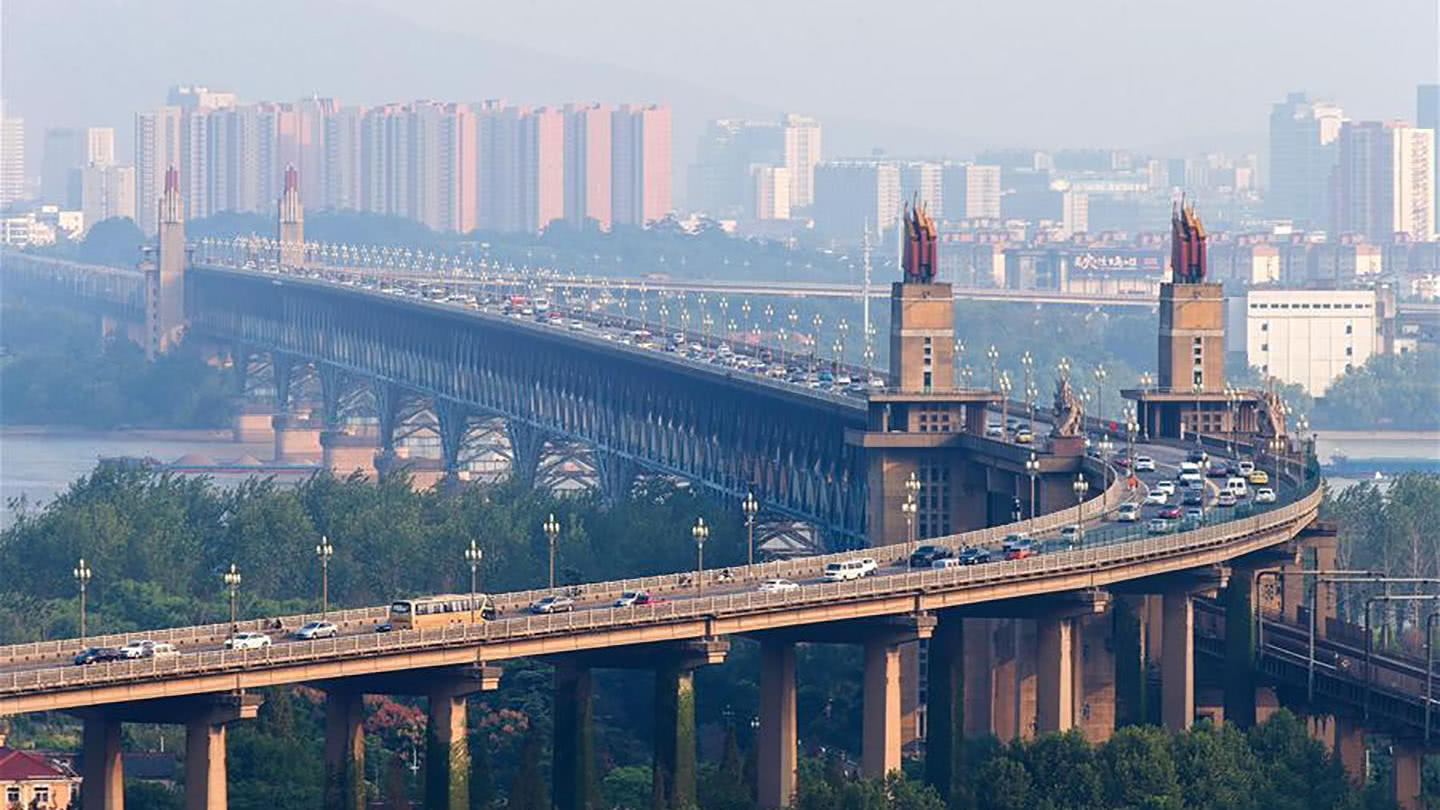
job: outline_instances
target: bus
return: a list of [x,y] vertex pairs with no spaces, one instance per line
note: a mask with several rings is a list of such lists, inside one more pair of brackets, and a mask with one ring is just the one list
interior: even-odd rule
[[[395,600],[390,607],[389,624],[393,631],[424,629],[469,623],[471,614],[471,596],[467,594],[443,594],[432,596]],[[494,602],[487,594],[475,594],[475,614],[478,621],[493,620],[497,614]]]

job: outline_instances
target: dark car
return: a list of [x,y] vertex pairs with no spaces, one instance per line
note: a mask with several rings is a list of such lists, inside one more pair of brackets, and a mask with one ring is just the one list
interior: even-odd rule
[[955,556],[954,552],[950,547],[934,545],[921,545],[910,555],[909,563],[911,568],[930,568],[936,560],[947,559]]
[[1196,448],[1189,451],[1187,458],[1188,461],[1198,464],[1203,464],[1207,461],[1208,455],[1203,449]]
[[1228,466],[1223,460],[1211,460],[1207,467],[1207,477],[1226,477],[1228,474]]
[[1203,490],[1186,490],[1181,503],[1185,506],[1203,506]]
[[82,650],[75,656],[74,661],[75,665],[84,665],[119,660],[125,657],[118,649],[111,647],[89,647]]
[[961,550],[957,556],[958,561],[963,565],[971,565],[987,563],[991,561],[991,554],[989,550],[977,547],[971,546]]
[[1158,511],[1158,517],[1166,519],[1177,519],[1181,516],[1182,512],[1181,508],[1178,506],[1168,506]]

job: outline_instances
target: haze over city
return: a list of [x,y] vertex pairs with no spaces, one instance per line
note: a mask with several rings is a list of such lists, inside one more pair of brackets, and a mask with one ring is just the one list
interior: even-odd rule
[[1423,810],[1440,806],[1440,722],[1434,637],[1440,621],[1440,44],[1440,2],[1033,0],[939,3],[634,0],[0,0],[0,810]]

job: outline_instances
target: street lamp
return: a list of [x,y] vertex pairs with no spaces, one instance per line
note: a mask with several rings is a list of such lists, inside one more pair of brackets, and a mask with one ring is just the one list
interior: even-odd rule
[[1286,441],[1283,437],[1276,436],[1270,440],[1270,449],[1274,458],[1274,486],[1278,489],[1280,482],[1281,454],[1286,448]]
[[1077,537],[1083,545],[1083,536],[1085,529],[1084,506],[1084,497],[1088,490],[1088,484],[1085,479],[1083,473],[1077,473],[1076,479],[1072,485],[1072,488],[1077,498],[1077,504],[1079,512],[1079,518],[1077,526]]
[[1030,351],[1026,350],[1022,355],[1020,359],[1024,374],[1025,382],[1025,390],[1028,394],[1032,387],[1032,374],[1034,362],[1034,358]]
[[1009,395],[1012,389],[1011,381],[1008,372],[1002,372],[999,381],[999,391],[1001,395],[1002,417],[1002,423],[1008,431],[1009,420],[1008,413]]
[[1036,516],[1036,483],[1040,465],[1036,453],[1031,452],[1025,463],[1025,468],[1030,480],[1030,518],[1033,522]]
[[471,577],[470,584],[470,624],[475,624],[476,619],[477,584],[478,570],[483,558],[483,549],[479,548],[476,541],[472,539],[468,548],[464,550],[464,557],[470,568]]
[[1134,406],[1127,406],[1125,412],[1126,420],[1127,442],[1127,455],[1129,462],[1129,469],[1133,476],[1135,470],[1134,465],[1134,447],[1138,426],[1135,420],[1135,414],[1136,410]]
[[918,510],[918,496],[922,488],[922,484],[916,473],[912,471],[904,484],[907,494],[906,504],[902,508],[907,512],[907,532],[909,542],[915,542],[915,520]]
[[236,618],[236,602],[238,589],[242,580],[242,576],[238,571],[236,565],[232,563],[227,571],[222,574],[222,579],[229,592],[231,634],[235,633],[237,629]]
[[1098,444],[1102,466],[1103,484],[1102,491],[1108,491],[1109,481],[1109,461],[1110,455],[1113,449],[1113,444],[1108,433],[1103,435]]
[[80,638],[82,649],[85,645],[85,639],[87,635],[86,622],[86,596],[87,586],[92,576],[92,570],[81,557],[72,571],[72,575],[78,586],[79,591]]
[[1028,383],[1025,391],[1028,405],[1028,426],[1032,433],[1032,442],[1035,429],[1035,414],[1038,396],[1038,390],[1035,385]]
[[1097,405],[1096,416],[1102,421],[1104,420],[1103,397],[1104,381],[1108,378],[1108,374],[1102,363],[1096,366],[1093,373],[1096,382],[1097,394]]
[[1201,383],[1197,381],[1192,386],[1196,404],[1194,430],[1195,436],[1195,444],[1201,445],[1201,394],[1203,389]]
[[754,525],[760,504],[751,491],[746,496],[742,501],[742,511],[745,516],[748,538],[748,548],[747,563],[754,565]]
[[905,502],[901,504],[901,509],[906,521],[907,527],[907,542],[914,544],[914,526],[917,509],[917,503],[914,494],[907,494]]
[[334,552],[334,547],[323,534],[320,543],[315,546],[315,552],[322,565],[322,619],[328,618],[328,563]]
[[549,586],[552,591],[555,586],[555,567],[556,543],[560,530],[560,525],[551,512],[543,523],[542,528],[548,539],[549,579]]
[[[1148,441],[1148,430],[1149,416],[1148,405],[1146,405],[1139,415],[1139,421],[1141,428],[1141,435],[1143,440]],[[1139,380],[1139,386],[1142,392],[1150,390],[1153,385],[1154,379],[1152,374],[1147,371],[1141,374]],[[1142,398],[1141,402],[1145,402]]]
[[986,356],[990,364],[990,391],[996,390],[997,379],[997,375],[996,371],[999,354],[995,345],[991,344],[986,352]]
[[704,522],[703,517],[697,517],[696,524],[691,528],[691,533],[696,543],[697,555],[696,590],[697,596],[701,593],[703,586],[703,549],[710,532],[710,527]]
[[1224,390],[1227,409],[1227,450],[1230,455],[1234,456],[1234,444],[1236,429],[1236,407],[1239,397],[1239,392],[1233,385],[1227,384]]

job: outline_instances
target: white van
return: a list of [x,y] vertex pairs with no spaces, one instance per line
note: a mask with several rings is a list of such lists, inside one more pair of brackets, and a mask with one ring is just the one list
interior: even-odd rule
[[1202,487],[1204,479],[1198,472],[1192,471],[1181,472],[1178,479],[1182,487]]
[[1239,473],[1243,476],[1249,476],[1255,469],[1254,461],[1249,460],[1242,460],[1238,462],[1237,466]]
[[1132,502],[1122,504],[1117,511],[1117,520],[1121,522],[1138,522],[1140,515],[1140,506]]
[[868,568],[863,560],[848,560],[846,561],[829,563],[825,566],[824,579],[828,581],[844,581],[858,579],[862,577],[868,572]]
[[1198,463],[1190,461],[1184,461],[1179,464],[1179,469],[1182,474],[1181,478],[1183,479],[1185,474],[1190,473],[1199,474],[1201,471]]
[[1248,490],[1246,478],[1241,477],[1230,477],[1226,483],[1225,490],[1238,499],[1242,499],[1248,497]]

